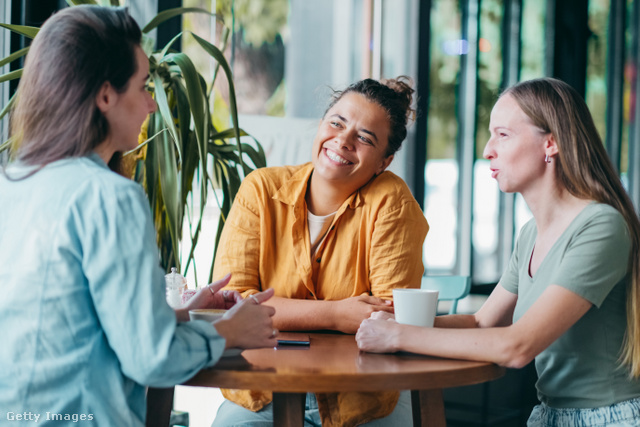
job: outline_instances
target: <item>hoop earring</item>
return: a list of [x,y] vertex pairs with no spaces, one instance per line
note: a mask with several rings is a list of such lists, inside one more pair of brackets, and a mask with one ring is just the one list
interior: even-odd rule
[[545,160],[544,158],[545,163],[551,163],[551,157],[547,154],[546,156],[545,154]]

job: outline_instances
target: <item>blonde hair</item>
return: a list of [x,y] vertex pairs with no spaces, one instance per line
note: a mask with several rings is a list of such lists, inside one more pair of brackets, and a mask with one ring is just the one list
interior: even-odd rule
[[567,190],[573,195],[582,199],[589,199],[612,206],[621,213],[627,225],[631,240],[631,248],[629,262],[631,277],[627,289],[627,329],[621,355],[621,362],[629,367],[631,376],[635,378],[640,377],[640,264],[639,260],[640,236],[640,223],[632,202],[624,188],[605,150],[587,106],[582,97],[570,86],[562,81],[550,78],[542,78],[519,83],[507,89],[501,96],[508,94],[513,97],[522,109],[538,128],[553,135],[558,145],[558,156],[554,162],[556,175]]

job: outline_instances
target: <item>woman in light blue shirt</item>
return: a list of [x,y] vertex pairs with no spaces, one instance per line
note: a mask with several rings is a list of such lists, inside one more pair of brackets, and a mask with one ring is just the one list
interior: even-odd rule
[[475,315],[438,316],[433,328],[419,328],[381,319],[366,319],[361,325],[356,337],[360,349],[377,352],[403,350],[445,357],[490,361],[509,367],[522,367],[534,359],[538,376],[536,386],[541,404],[535,407],[528,421],[528,426],[640,426],[640,224],[633,206],[608,158],[583,98],[565,82],[544,78],[520,83],[506,90],[494,105],[490,121],[490,137],[483,156],[490,161],[490,171],[503,192],[521,192],[534,217],[522,228],[507,270],[485,304]]
[[[149,61],[140,47],[141,31],[125,9],[78,6],[59,11],[43,25],[28,54],[11,123],[13,142],[10,162],[0,173],[0,328],[2,335],[0,359],[0,420],[28,420],[39,424],[84,421],[106,426],[142,426],[145,420],[145,386],[168,387],[187,380],[198,371],[217,362],[226,348],[250,348],[274,346],[276,332],[272,327],[273,308],[259,304],[270,297],[272,293],[260,293],[255,300],[241,301],[237,294],[216,292],[228,282],[228,277],[199,291],[186,308],[174,312],[165,302],[164,285],[148,203],[141,186],[112,172],[107,165],[115,154],[135,148],[143,119],[155,109],[155,103],[146,89]],[[213,325],[203,321],[188,322],[188,309],[206,307],[231,308],[227,316]]]

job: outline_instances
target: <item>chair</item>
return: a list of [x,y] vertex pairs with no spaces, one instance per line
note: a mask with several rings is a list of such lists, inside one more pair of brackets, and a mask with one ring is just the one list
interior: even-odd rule
[[465,297],[469,294],[471,286],[471,280],[470,276],[422,276],[421,287],[423,289],[439,290],[438,300],[448,300],[452,301],[449,314],[455,314],[457,311],[457,304],[459,300]]

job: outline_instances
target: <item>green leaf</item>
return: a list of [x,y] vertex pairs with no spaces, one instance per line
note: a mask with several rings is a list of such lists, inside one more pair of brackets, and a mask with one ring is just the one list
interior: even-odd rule
[[29,47],[26,47],[19,50],[0,60],[0,67],[12,62],[17,59],[26,55],[29,50]]
[[249,144],[243,143],[242,145],[244,153],[249,157],[257,169],[266,166],[266,161],[264,156],[264,152],[260,153],[261,149],[260,145],[258,143],[258,147],[260,147],[260,151],[257,150]]
[[[240,142],[240,135],[238,123],[238,117],[235,88],[233,81],[231,70],[222,52],[215,46],[193,33],[190,33],[205,51],[211,55],[220,65],[222,67],[228,82],[229,88],[229,96],[230,108],[236,139],[236,144],[238,148],[239,157],[242,158],[242,150]],[[249,171],[243,162],[242,166],[245,177]]]
[[18,69],[20,70],[15,70],[0,76],[0,83],[7,81],[13,80],[21,77],[23,72],[23,69]]
[[10,30],[14,32],[32,39],[36,36],[40,29],[37,27],[18,25],[0,23],[0,26]]
[[200,77],[196,70],[194,65],[188,56],[183,53],[177,53],[173,54],[169,54],[163,58],[161,62],[173,62],[178,65],[182,73],[186,88],[186,92],[195,129],[196,138],[202,164],[202,170],[206,169],[206,139],[209,120],[206,107],[206,98],[200,81]]
[[[221,48],[219,50],[223,52],[226,50],[229,37],[231,31],[228,27],[224,26],[223,27],[221,38],[222,42]],[[212,82],[207,96],[211,96],[211,92],[213,91],[214,86],[218,73],[220,67],[220,63],[216,61],[216,65],[213,71]]]
[[[173,142],[166,134],[161,134],[158,141],[156,155],[160,185],[160,190],[165,206],[170,237],[170,243],[176,267],[180,270],[180,265],[178,257],[179,251],[179,247],[178,243],[181,237],[180,229],[182,225],[177,222],[183,219],[181,206],[179,205],[180,197],[180,190],[178,184],[178,172],[176,162],[175,146]],[[160,118],[156,116],[156,126]]]
[[150,57],[153,52],[155,43],[154,39],[150,37],[145,34],[142,34],[141,45],[141,46],[147,57]]
[[164,123],[175,143],[178,144],[179,138],[175,125],[168,101],[166,92],[164,88],[164,82],[157,72],[153,72],[152,79],[154,83],[154,90],[156,103],[161,116],[164,121]]
[[[156,144],[149,144],[147,149],[145,165],[145,187],[152,213],[154,212],[155,208],[157,193],[158,174],[157,172],[156,151],[157,151]],[[158,113],[156,112],[150,116],[148,126],[148,132],[155,132]],[[155,214],[154,216],[154,222],[155,220]]]
[[73,6],[84,5],[84,4],[89,5],[97,5],[96,1],[94,0],[66,0],[66,1],[69,6]]
[[161,57],[165,57],[168,51],[173,44],[181,37],[183,33],[181,32],[180,32],[169,41],[163,49],[160,54]]
[[0,119],[2,119],[11,109],[17,98],[17,92],[12,95],[12,96],[5,107],[0,112]]
[[[211,135],[211,139],[214,140],[219,140],[233,138],[236,136],[235,130],[234,128],[230,128],[223,131]],[[248,136],[248,135],[244,130],[240,129],[240,136]]]
[[209,145],[209,151],[210,153],[215,155],[217,153],[233,153],[236,149],[237,148],[233,145],[227,144],[217,144],[214,142],[210,142]]
[[10,147],[14,139],[10,138],[1,144],[0,145],[0,153],[3,152]]
[[230,205],[238,191],[241,184],[241,179],[239,173],[235,167],[230,167],[232,168],[228,168],[228,179],[229,177],[228,186],[229,190],[228,194]]
[[164,132],[168,131],[168,129],[164,128],[163,128],[154,135],[138,145],[137,147],[124,153],[123,152],[123,157],[131,154],[138,151],[145,146],[159,135]]
[[162,23],[174,17],[182,14],[191,12],[196,13],[204,13],[215,17],[215,13],[213,13],[201,8],[189,7],[181,7],[179,8],[168,9],[159,13],[148,23],[145,26],[142,30],[143,33],[147,33],[155,28]]
[[175,78],[172,83],[173,92],[176,99],[177,124],[180,135],[180,140],[183,144],[182,151],[186,151],[186,146],[191,145],[190,135],[191,133],[191,116],[188,99],[186,93],[186,89],[179,78]]
[[251,137],[254,141],[257,148],[259,158],[261,159],[260,164],[261,165],[255,164],[256,168],[260,168],[268,166],[267,165],[266,158],[266,154],[262,146],[256,138],[252,137]]

